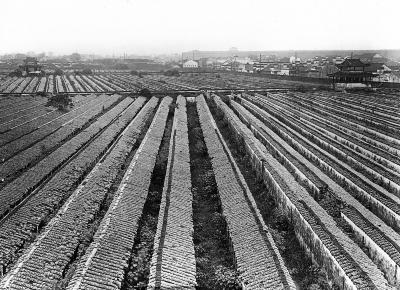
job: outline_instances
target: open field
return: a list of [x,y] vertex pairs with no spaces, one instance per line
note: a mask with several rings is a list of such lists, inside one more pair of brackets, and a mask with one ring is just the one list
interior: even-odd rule
[[[178,77],[102,73],[88,76],[51,76],[40,78],[4,78],[0,86],[0,145],[0,289],[181,289],[400,289],[400,93],[394,91],[341,93],[324,90],[299,91],[298,83],[229,74],[185,74]],[[176,91],[176,94],[148,97],[139,96],[136,92],[147,87],[151,92]],[[245,92],[229,94],[210,92],[217,89],[234,90],[266,89],[263,93]],[[55,93],[46,96],[36,92]],[[185,94],[184,90],[197,91]]]
[[43,77],[7,77],[0,82],[0,94],[11,94],[54,93],[103,93],[137,91],[146,88],[155,93],[161,93],[165,91],[179,90],[180,91],[191,90],[211,90],[223,89],[227,90],[238,89],[246,89],[287,88],[301,85],[301,83],[281,80],[273,80],[261,77],[243,76],[231,74],[199,73],[187,73],[177,77],[173,76],[165,76],[161,74],[152,74],[140,76],[132,75],[128,73],[110,73],[104,72],[91,75],[80,75],[68,74],[60,76],[55,76],[51,75]]

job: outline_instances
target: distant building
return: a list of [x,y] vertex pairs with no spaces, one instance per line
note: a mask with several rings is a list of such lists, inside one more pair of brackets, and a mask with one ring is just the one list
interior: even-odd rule
[[321,77],[324,78],[328,78],[329,76],[330,75],[338,71],[339,70],[336,66],[332,64],[326,63],[325,65],[321,66],[320,73],[321,71]]
[[288,67],[284,67],[282,68],[278,71],[277,72],[278,75],[285,75],[289,76],[291,71],[292,70]]
[[35,57],[27,57],[23,60],[23,64],[18,67],[22,70],[22,71],[24,75],[33,74],[38,74],[41,72],[42,68],[42,67],[38,62],[37,58]]
[[292,75],[293,73],[293,64],[292,64],[288,62],[269,62],[262,68],[261,73],[267,74],[278,75]]
[[332,60],[333,63],[336,64],[341,64],[344,60],[342,57],[338,56],[336,58],[335,56]]
[[239,65],[240,63],[236,61],[230,60],[226,60],[221,66],[223,70],[230,71],[238,71],[239,69]]
[[190,60],[186,61],[184,64],[183,62],[183,66],[184,70],[186,68],[194,69],[192,68],[198,68],[199,66],[199,65],[196,61],[192,60]]
[[197,62],[199,67],[202,68],[206,68],[207,66],[207,60],[209,59],[205,58],[200,58]]
[[254,70],[256,71],[260,71],[269,66],[273,63],[277,63],[275,61],[271,62],[273,61],[254,61],[253,66]]
[[371,72],[376,73],[373,79],[374,81],[379,82],[392,82],[399,83],[400,81],[400,73],[398,69],[398,67],[390,67],[382,63],[371,63],[367,68],[367,70]]
[[253,65],[253,61],[249,58],[245,58],[241,59],[229,59],[222,63],[222,69],[224,70],[231,71],[242,72],[253,73],[254,69]]
[[209,68],[211,68],[211,70],[214,66],[214,61],[210,59],[207,59],[206,63],[206,67]]
[[332,78],[333,86],[336,87],[336,85],[347,88],[354,87],[365,87],[371,84],[372,78],[377,74],[367,71],[368,64],[363,63],[360,59],[347,58],[341,63],[336,65],[338,71],[328,75]]
[[400,72],[396,72],[390,71],[392,72],[386,72],[377,76],[376,76],[372,79],[377,82],[385,82],[400,83]]
[[385,70],[389,69],[390,72],[390,69],[382,63],[369,63],[367,67],[366,65],[365,71],[368,72],[380,74],[384,72]]

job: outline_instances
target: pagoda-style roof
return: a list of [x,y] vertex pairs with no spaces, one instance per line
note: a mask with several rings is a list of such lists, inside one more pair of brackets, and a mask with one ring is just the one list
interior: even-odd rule
[[345,59],[342,63],[335,65],[340,69],[344,67],[365,67],[369,65],[364,63],[359,59]]

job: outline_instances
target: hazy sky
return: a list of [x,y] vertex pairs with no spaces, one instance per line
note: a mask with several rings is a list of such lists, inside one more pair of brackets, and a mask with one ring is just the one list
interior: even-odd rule
[[249,0],[245,1],[223,0],[72,0],[0,0],[0,53],[36,51],[41,52],[70,53],[74,52],[107,54],[136,53],[146,54],[180,52],[194,49],[205,50],[226,50],[234,46],[241,50],[314,49],[363,49],[400,48],[400,0],[273,0]]

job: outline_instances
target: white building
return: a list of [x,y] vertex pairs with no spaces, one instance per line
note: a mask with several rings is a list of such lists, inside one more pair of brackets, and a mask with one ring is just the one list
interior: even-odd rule
[[288,68],[281,68],[277,73],[277,75],[288,75],[286,76],[290,75],[290,69]]
[[334,58],[332,59],[334,60],[332,60],[334,64],[339,64],[343,62],[344,60],[342,57],[338,56]]
[[184,63],[183,64],[183,68],[198,68],[198,66],[199,66],[197,62],[193,60],[189,60]]
[[382,82],[400,83],[400,74],[395,72],[388,72],[379,75],[373,78],[373,81]]

